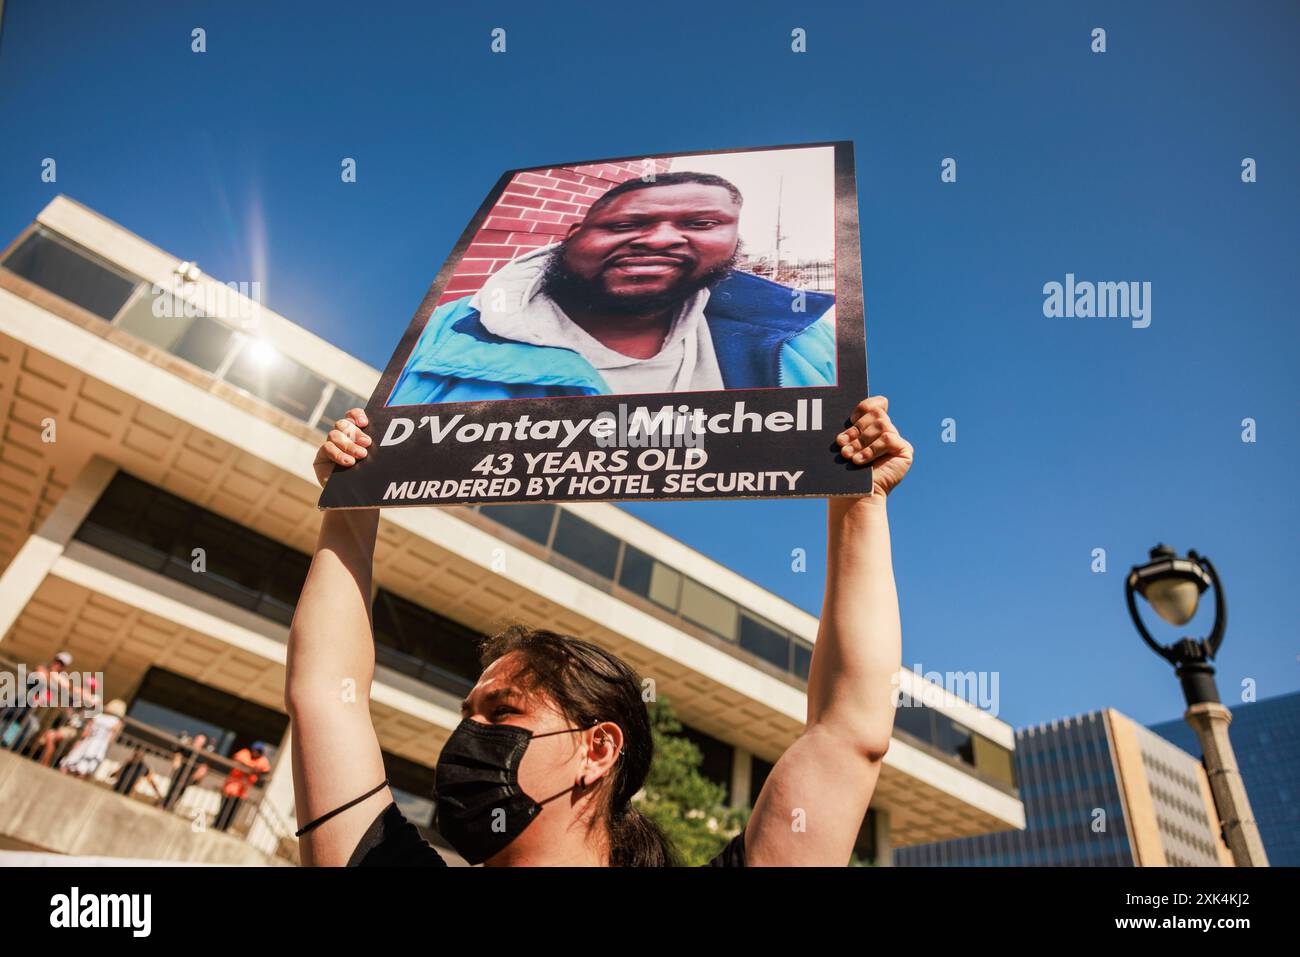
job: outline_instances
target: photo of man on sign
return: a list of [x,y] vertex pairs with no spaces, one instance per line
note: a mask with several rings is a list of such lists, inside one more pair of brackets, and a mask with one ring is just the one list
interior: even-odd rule
[[[680,169],[673,159],[551,170],[552,180],[532,170],[516,175],[459,264],[442,302],[432,313],[386,404],[396,406],[506,399],[831,386],[836,385],[833,150],[820,147],[689,158]],[[748,181],[748,196],[735,181]],[[701,167],[728,171],[731,178]]]

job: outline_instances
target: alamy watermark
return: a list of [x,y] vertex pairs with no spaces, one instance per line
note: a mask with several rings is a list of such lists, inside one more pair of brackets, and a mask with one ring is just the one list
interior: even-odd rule
[[693,413],[703,414],[701,410],[692,410],[686,405],[673,406],[665,405],[655,411],[643,406],[632,407],[620,402],[615,413],[607,410],[597,413],[596,419],[603,421],[604,427],[596,437],[596,444],[601,447],[632,448],[695,448],[703,446],[705,432]]
[[1043,285],[1043,316],[1050,318],[1098,318],[1129,319],[1133,328],[1147,328],[1151,323],[1151,281],[1128,281],[1110,282],[1077,281],[1074,273],[1066,273],[1065,282],[1049,281]]
[[894,702],[897,707],[937,707],[943,703],[947,695],[953,695],[977,707],[996,719],[1000,711],[1000,673],[996,671],[977,671],[955,672],[923,671],[922,664],[916,663],[911,670],[923,680],[920,689],[905,690],[901,686],[900,677],[896,674],[892,681]]
[[89,928],[93,929],[116,928],[130,930],[135,938],[150,937],[151,925],[152,895],[148,893],[102,893],[82,892],[78,886],[72,886],[68,892],[54,895],[50,900],[50,927],[58,929]]
[[152,284],[152,315],[156,318],[188,318],[203,317],[220,319],[244,332],[252,332],[260,325],[262,290],[260,281],[246,281],[221,283],[214,280],[199,281],[201,274],[195,265],[182,262],[170,285]]
[[16,671],[0,671],[0,708],[68,708],[98,712],[102,709],[102,700],[96,690],[104,688],[103,672],[92,672],[28,670],[25,665],[20,664]]

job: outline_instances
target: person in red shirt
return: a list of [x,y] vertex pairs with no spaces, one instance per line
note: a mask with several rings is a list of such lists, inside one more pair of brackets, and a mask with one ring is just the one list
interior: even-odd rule
[[247,795],[249,790],[257,782],[259,775],[269,773],[271,769],[270,763],[265,754],[265,745],[261,742],[256,742],[249,748],[240,749],[233,757],[238,767],[232,769],[223,785],[223,799],[214,825],[217,830],[226,831],[236,815],[239,804]]

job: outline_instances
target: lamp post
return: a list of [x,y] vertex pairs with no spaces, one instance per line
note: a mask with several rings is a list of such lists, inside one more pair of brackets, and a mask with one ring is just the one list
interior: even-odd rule
[[[1210,661],[1215,657],[1223,639],[1226,626],[1226,606],[1222,586],[1211,562],[1191,549],[1184,559],[1164,544],[1151,549],[1148,563],[1133,567],[1126,579],[1126,600],[1131,617],[1142,639],[1153,651],[1172,664],[1181,683],[1188,708],[1184,716],[1200,740],[1209,781],[1226,840],[1237,866],[1267,866],[1268,862],[1228,735],[1231,713],[1220,701]],[[1167,646],[1153,640],[1139,613],[1136,596],[1141,595],[1164,621],[1181,628],[1196,614],[1201,595],[1212,587],[1215,595],[1215,619],[1210,635],[1201,639],[1185,637]]]

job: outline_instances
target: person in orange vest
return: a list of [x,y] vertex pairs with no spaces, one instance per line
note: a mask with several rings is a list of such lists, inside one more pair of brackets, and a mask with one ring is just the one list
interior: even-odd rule
[[259,774],[268,774],[271,769],[269,760],[265,756],[265,746],[261,741],[253,743],[252,748],[242,748],[232,757],[238,766],[231,770],[223,786],[223,799],[213,827],[225,832],[233,821],[240,802],[247,796],[249,789],[257,782]]

